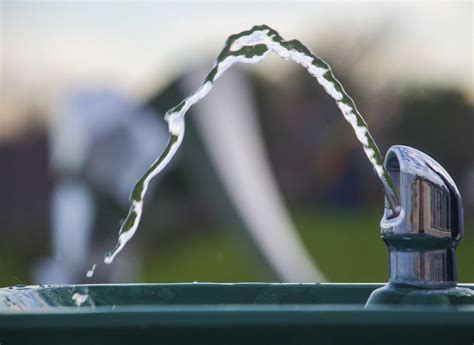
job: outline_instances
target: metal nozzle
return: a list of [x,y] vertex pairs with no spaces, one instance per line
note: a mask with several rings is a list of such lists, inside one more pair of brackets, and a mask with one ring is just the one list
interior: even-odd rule
[[384,217],[381,222],[382,237],[389,247],[389,270],[391,283],[430,288],[445,288],[455,286],[457,278],[455,249],[463,234],[463,212],[461,196],[454,182],[446,171],[435,160],[418,150],[404,146],[392,146],[386,155],[385,164],[398,191],[402,209],[400,214],[394,218],[390,218],[390,209],[386,205]]

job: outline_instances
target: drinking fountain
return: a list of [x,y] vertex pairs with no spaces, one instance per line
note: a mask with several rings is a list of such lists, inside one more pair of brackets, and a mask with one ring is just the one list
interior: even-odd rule
[[[124,284],[26,286],[0,288],[0,344],[128,344],[136,341],[146,344],[266,344],[472,344],[474,340],[474,284],[456,284],[456,248],[463,235],[463,209],[460,195],[454,182],[443,168],[426,154],[407,146],[393,146],[387,153],[385,164],[399,194],[401,206],[397,216],[387,206],[381,222],[382,238],[389,248],[389,284],[269,283],[245,283],[227,284],[205,283],[163,284]],[[334,246],[334,255],[341,255]]]

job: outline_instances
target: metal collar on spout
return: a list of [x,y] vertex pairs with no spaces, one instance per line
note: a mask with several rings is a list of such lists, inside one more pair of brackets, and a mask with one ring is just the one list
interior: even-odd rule
[[402,209],[400,214],[394,218],[390,218],[390,209],[386,205],[384,216],[381,222],[382,237],[389,248],[389,265],[390,283],[425,288],[442,289],[456,286],[457,277],[456,262],[456,248],[463,234],[463,211],[461,197],[455,184],[449,175],[435,160],[416,149],[404,146],[393,146],[386,155],[385,164],[398,191]]

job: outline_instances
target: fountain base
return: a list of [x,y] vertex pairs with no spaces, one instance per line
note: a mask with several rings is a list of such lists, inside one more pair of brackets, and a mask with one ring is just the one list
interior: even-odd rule
[[[378,305],[368,309],[363,307],[371,293],[382,284],[229,284],[193,283],[184,284],[73,285],[33,287],[16,287],[0,289],[0,342],[7,344],[122,344],[138,343],[149,344],[286,344],[426,344],[471,344],[474,337],[474,305],[439,306],[427,305]],[[459,286],[474,291],[474,284]]]
[[459,287],[455,287],[444,289],[433,289],[423,288],[400,284],[389,283],[384,286],[373,291],[369,297],[365,307],[369,308],[378,305],[415,305],[438,306],[443,306],[447,307],[461,305],[470,305],[474,306],[474,290],[467,288]]

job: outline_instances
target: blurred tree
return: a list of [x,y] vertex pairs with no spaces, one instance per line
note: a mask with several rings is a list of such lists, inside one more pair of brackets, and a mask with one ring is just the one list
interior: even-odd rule
[[469,202],[468,194],[471,193],[468,175],[474,168],[473,154],[474,112],[474,107],[464,96],[461,91],[450,89],[431,88],[427,89],[417,89],[406,90],[400,99],[400,114],[398,120],[391,132],[396,141],[405,145],[412,146],[425,152],[441,163],[457,183],[459,189],[465,200],[464,206],[466,217],[472,217],[473,204]]
[[428,90],[410,90],[403,95],[400,101],[400,112],[399,121],[391,132],[396,136],[397,140],[420,149],[431,155],[441,162],[452,174],[455,179],[466,172],[472,164],[473,152],[467,148],[472,148],[473,143],[474,119],[473,107],[464,97],[462,93],[456,90],[430,89]]
[[[473,158],[474,108],[463,95],[460,91],[448,89],[434,89],[419,89],[405,91],[400,100],[400,113],[398,121],[390,132],[395,141],[405,145],[412,146],[425,152],[441,163],[457,183],[462,195],[472,193],[463,183],[474,165]],[[472,212],[464,212],[468,215]]]

